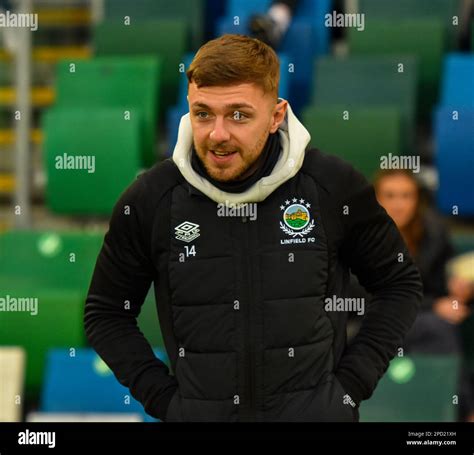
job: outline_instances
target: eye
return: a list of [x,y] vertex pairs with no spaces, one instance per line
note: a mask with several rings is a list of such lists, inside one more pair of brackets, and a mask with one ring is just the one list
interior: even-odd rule
[[[207,118],[208,113],[204,111],[200,111],[196,113],[195,112],[195,116],[199,119],[207,119],[208,117]],[[204,114],[204,116],[200,115],[203,114]]]
[[239,111],[235,111],[233,114],[233,119],[237,121],[240,121],[246,119],[247,117],[246,115]]

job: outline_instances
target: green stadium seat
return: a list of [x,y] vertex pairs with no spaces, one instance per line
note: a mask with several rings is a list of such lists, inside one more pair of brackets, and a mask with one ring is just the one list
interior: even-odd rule
[[453,403],[453,397],[458,394],[458,380],[460,364],[460,359],[455,356],[449,356],[413,354],[393,359],[388,370],[379,383],[372,397],[368,400],[361,403],[360,410],[360,422],[447,422],[456,420],[458,405]]
[[0,129],[11,128],[13,123],[12,120],[12,113],[0,107]]
[[74,214],[109,215],[120,195],[134,180],[140,171],[140,113],[132,110],[130,120],[124,119],[122,108],[96,108],[92,109],[80,108],[53,108],[43,117],[45,137],[44,144],[44,160],[47,176],[46,199],[48,207],[55,213]]
[[0,289],[7,285],[16,288],[20,288],[26,285],[33,289],[46,288],[54,288],[81,289],[88,287],[95,261],[103,240],[104,232],[80,232],[30,231],[10,231],[0,234]]
[[129,16],[132,22],[140,22],[152,19],[180,19],[186,21],[187,25],[191,32],[192,42],[192,49],[196,51],[203,41],[204,25],[204,13],[205,9],[203,0],[177,0],[173,1],[165,0],[136,0],[133,4],[128,0],[105,0],[105,16],[107,20],[123,20],[124,16]]
[[[381,162],[381,156],[398,156],[401,145],[401,122],[399,110],[394,108],[360,107],[355,108],[337,107],[319,107],[311,106],[304,111],[302,116],[303,122],[311,135],[311,144],[325,152],[339,156],[349,162],[370,180],[380,168]],[[347,109],[349,113],[349,120],[344,119],[343,112]]]
[[442,57],[446,47],[445,36],[445,27],[442,21],[438,19],[409,19],[401,21],[372,19],[366,23],[364,32],[360,32],[353,28],[349,29],[349,46],[352,54],[380,55],[385,54],[412,54],[418,57],[419,67],[419,80],[418,98],[419,114],[423,119],[427,119],[438,100],[439,84],[442,65]]
[[[11,231],[0,235],[0,287],[4,301],[0,301],[9,311],[1,311],[0,338],[0,346],[22,346],[26,352],[26,387],[27,397],[33,397],[38,394],[43,376],[45,357],[48,349],[55,347],[76,348],[85,346],[85,336],[83,328],[83,318],[84,304],[94,265],[103,240],[103,233],[31,231]],[[15,298],[18,306],[14,311]],[[31,300],[20,302],[19,298]]]
[[[313,104],[320,107],[328,107],[332,105],[343,105],[347,107],[394,107],[400,110],[402,118],[402,127],[403,149],[398,152],[409,154],[413,152],[415,137],[417,74],[415,57],[409,56],[353,56],[346,58],[323,57],[317,60],[315,67],[315,83],[313,89]],[[400,64],[403,64],[403,72],[399,72]]]
[[365,14],[367,22],[377,18],[396,21],[406,19],[422,19],[433,18],[441,20],[445,25],[449,49],[455,49],[457,42],[457,34],[459,30],[459,26],[453,25],[453,16],[460,16],[460,4],[462,0],[410,0],[384,1],[376,0],[359,0],[359,12]]
[[35,289],[25,286],[20,289],[13,289],[9,287],[5,287],[1,290],[12,299],[29,298],[37,298],[38,312],[36,316],[28,312],[8,312],[2,315],[2,323],[0,329],[0,343],[4,345],[19,345],[25,348],[27,353],[26,388],[28,397],[36,395],[39,391],[43,375],[45,357],[47,350],[53,347],[74,348],[85,346],[85,338],[82,326],[82,318],[85,294],[76,290]]
[[8,62],[2,61],[0,61],[0,86],[12,85],[11,84],[12,80],[12,76],[11,71],[12,71],[12,67]]
[[162,61],[161,71],[162,77],[161,82],[160,99],[162,112],[176,104],[179,84],[179,66],[189,48],[187,23],[182,20],[151,20],[144,22],[131,22],[130,25],[125,25],[121,22],[106,21],[96,26],[93,33],[93,43],[97,56],[116,55],[151,55],[160,57]]
[[20,347],[0,347],[0,422],[22,422],[23,398],[25,359],[25,351]]
[[156,160],[156,136],[158,109],[157,105],[161,63],[156,57],[107,57],[75,62],[75,71],[70,73],[70,63],[66,61],[60,62],[57,67],[56,100],[56,106],[65,107],[85,107],[89,108],[106,107],[120,107],[124,110],[136,110],[142,119],[140,133],[143,139],[141,152],[143,166],[151,166]]

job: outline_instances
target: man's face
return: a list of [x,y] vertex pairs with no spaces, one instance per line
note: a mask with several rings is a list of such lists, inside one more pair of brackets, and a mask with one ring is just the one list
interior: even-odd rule
[[246,83],[230,86],[202,87],[198,88],[194,82],[189,84],[188,97],[194,144],[197,153],[208,173],[214,179],[220,181],[232,181],[242,179],[253,173],[258,166],[258,159],[270,133],[275,133],[285,117],[288,103],[284,100],[279,103],[269,94],[265,94],[261,88],[254,84]]

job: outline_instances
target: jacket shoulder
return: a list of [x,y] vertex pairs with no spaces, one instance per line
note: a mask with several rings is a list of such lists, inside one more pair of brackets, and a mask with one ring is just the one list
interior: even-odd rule
[[175,186],[181,184],[184,180],[178,168],[171,158],[169,158],[157,163],[147,170],[140,174],[137,180],[142,182],[155,197],[157,194],[163,194]]
[[302,167],[300,171],[309,175],[328,193],[339,199],[343,199],[353,192],[368,185],[366,178],[349,163],[337,156],[329,154],[315,148],[308,148],[305,153],[305,158]]
[[179,185],[183,180],[178,168],[170,158],[156,164],[147,170],[138,175],[136,179],[127,187],[121,195],[116,205],[117,207],[121,207],[125,204],[134,206],[145,213],[149,211],[158,204],[165,194],[175,186]]

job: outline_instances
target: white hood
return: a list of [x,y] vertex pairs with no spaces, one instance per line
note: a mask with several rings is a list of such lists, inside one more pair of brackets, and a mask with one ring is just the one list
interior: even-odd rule
[[278,130],[280,138],[282,152],[270,175],[262,178],[245,191],[240,193],[228,193],[217,188],[193,170],[191,163],[191,155],[193,140],[192,128],[189,113],[183,116],[180,121],[177,144],[174,149],[172,158],[186,180],[193,186],[217,203],[237,203],[259,202],[263,200],[282,184],[294,176],[300,169],[304,160],[305,150],[311,138],[309,133],[297,118],[288,103],[287,113],[285,119]]

